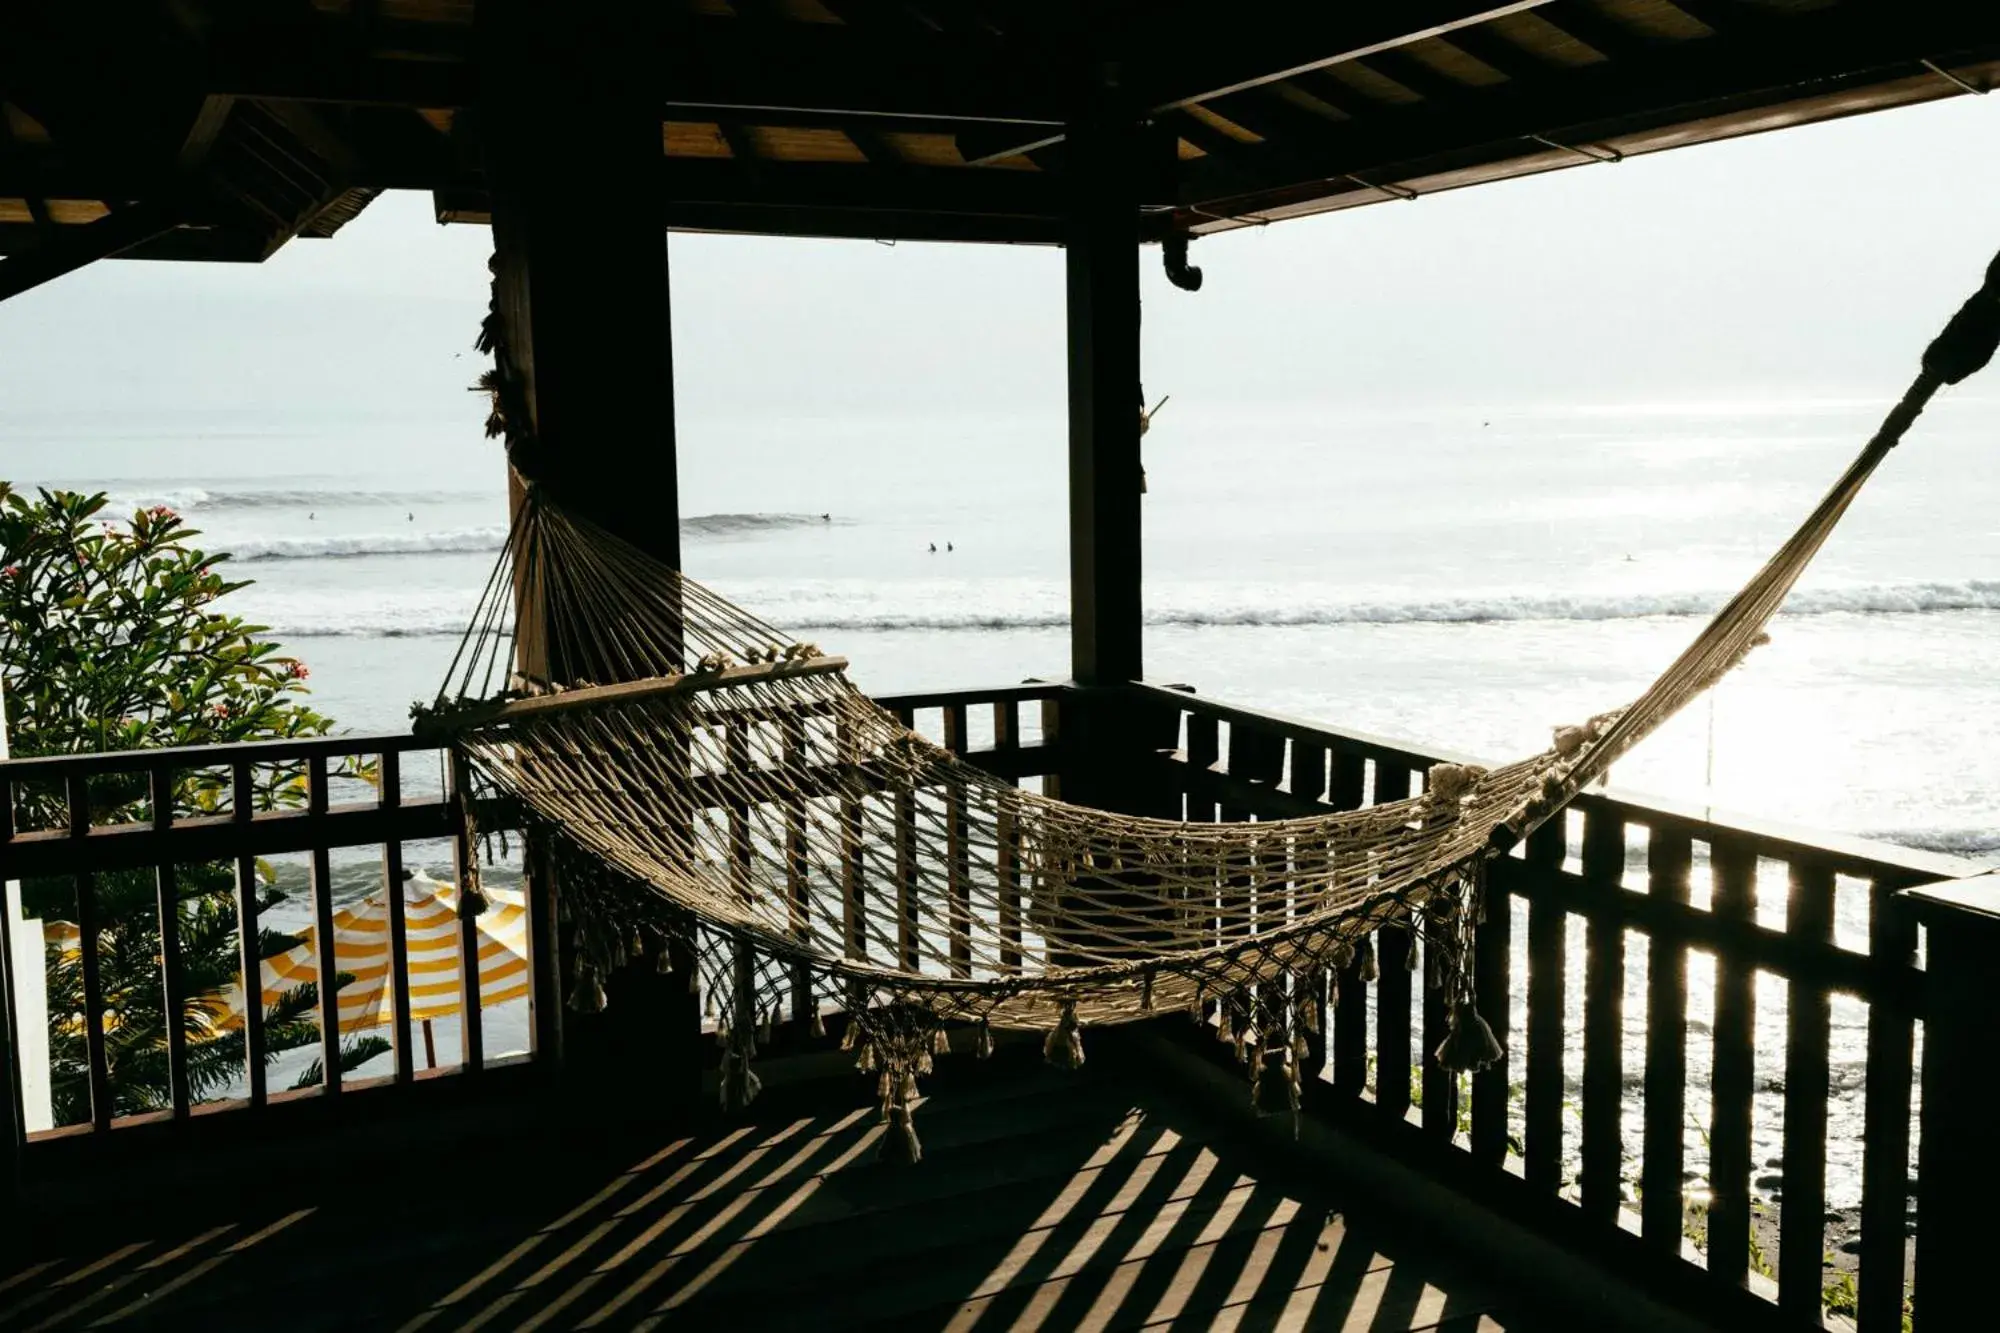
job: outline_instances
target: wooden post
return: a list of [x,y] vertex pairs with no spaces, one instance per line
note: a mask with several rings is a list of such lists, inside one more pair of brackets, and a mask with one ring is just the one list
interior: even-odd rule
[[1142,678],[1141,605],[1140,325],[1137,150],[1138,128],[1111,76],[1100,71],[1084,92],[1068,133],[1069,213],[1066,230],[1072,635],[1072,675],[1086,686],[1117,684]]
[[[477,116],[492,197],[496,296],[509,360],[531,418],[527,439],[514,441],[513,464],[550,497],[677,569],[680,555],[662,125],[665,26],[658,7],[589,0],[554,6],[525,0],[481,0],[476,18],[484,99]],[[639,961],[604,979],[610,1006],[602,1015],[564,1015],[559,1000],[575,975],[574,961],[550,957],[537,964],[536,1049],[642,1095],[626,1099],[640,1113],[659,1100],[686,1101],[699,1085],[699,1002],[685,974],[663,975]],[[562,608],[541,603],[548,590],[539,583],[521,588],[519,668],[558,679],[569,677],[561,646],[537,631],[562,622]],[[533,847],[528,892],[538,956],[546,923],[555,921],[553,858]]]
[[1922,1018],[1924,1023],[1913,1320],[1918,1333],[1965,1327],[1975,1311],[1991,1306],[1990,1207],[2000,1188],[2000,1159],[1992,1148],[1992,1109],[2000,1103],[2000,1061],[1994,1060],[1995,1026],[1992,996],[1993,959],[2000,956],[2000,873],[1904,891],[1899,897],[1927,932],[1928,950]]

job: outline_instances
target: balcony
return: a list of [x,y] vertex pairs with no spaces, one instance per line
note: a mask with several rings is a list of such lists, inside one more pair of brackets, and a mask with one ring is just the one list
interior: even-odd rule
[[[1823,1255],[1859,1254],[1846,1312],[1865,1330],[1902,1328],[1906,1299],[1949,1289],[1963,1238],[1950,1219],[1987,1172],[1964,1099],[1994,1076],[1965,1054],[1982,1040],[1963,998],[1979,970],[1963,960],[1993,928],[1973,866],[1946,858],[1593,791],[1503,861],[1479,943],[1480,1005],[1510,1055],[1479,1076],[1452,1076],[1429,1059],[1446,1019],[1403,930],[1378,930],[1375,968],[1349,970],[1311,1048],[1302,1117],[1258,1114],[1211,1014],[1092,1033],[1086,1072],[1035,1071],[1032,1044],[1004,1044],[993,1065],[947,1057],[927,1092],[927,1162],[875,1167],[867,1092],[838,1048],[843,1016],[794,1004],[759,1056],[769,1091],[745,1119],[712,1111],[719,1050],[683,977],[617,976],[604,1014],[567,1013],[544,893],[527,875],[530,996],[506,1021],[482,1012],[478,918],[458,918],[456,1052],[422,1058],[402,884],[406,847],[464,844],[462,794],[431,782],[444,758],[405,735],[25,760],[0,765],[11,811],[31,792],[63,792],[69,817],[59,827],[4,830],[0,878],[73,882],[82,983],[74,1016],[85,1037],[88,1120],[7,1136],[22,1211],[48,1221],[0,1281],[0,1323],[53,1328],[115,1314],[170,1323],[238,1303],[322,1301],[341,1317],[470,1328],[481,1312],[607,1324],[736,1307],[723,1292],[826,1275],[916,1269],[920,1277],[829,1287],[833,1322],[951,1322],[940,1310],[1099,1310],[1109,1325],[1298,1308],[1398,1328],[1520,1326],[1627,1294],[1660,1319],[1788,1329],[1828,1318]],[[245,1024],[243,1076],[221,1096],[196,1097],[184,1040],[161,1041],[169,1095],[158,1109],[119,1115],[99,967],[95,876],[150,866],[169,899],[177,866],[234,866],[240,927],[255,934],[257,857],[303,860],[316,939],[334,938],[334,867],[378,862],[390,916],[384,1057],[343,1078],[339,993],[318,996],[322,1078],[303,1089],[267,1087],[261,1025]],[[1146,685],[1104,690],[1031,684],[881,700],[903,719],[996,774],[1095,802],[1201,819],[1246,820],[1358,807],[1417,791],[1439,754]],[[94,823],[92,784],[163,784],[196,769],[235,795],[216,815]],[[301,1279],[344,1254],[395,1274],[366,1297]],[[310,792],[305,810],[259,814],[243,795],[272,771],[297,773]],[[1509,1281],[1522,1268],[1600,1285],[1552,1297]],[[845,892],[880,892],[913,867],[867,861]],[[190,1005],[171,922],[162,991],[178,1012]],[[21,1114],[24,1033],[10,1020],[7,1104]],[[1285,910],[1282,873],[1246,866],[1274,913]],[[48,1009],[9,975],[9,1014]],[[1232,1282],[1200,1277],[1207,1255],[1230,1256]],[[482,832],[505,827],[505,810],[478,810]],[[837,1225],[858,1209],[881,1227]]]

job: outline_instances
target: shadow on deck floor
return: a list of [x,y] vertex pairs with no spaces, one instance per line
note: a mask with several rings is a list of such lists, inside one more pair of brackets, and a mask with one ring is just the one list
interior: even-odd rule
[[132,1328],[469,1330],[682,1327],[715,1329],[1320,1328],[1356,1330],[1517,1330],[1523,1326],[1495,1311],[1496,1294],[1438,1255],[1371,1227],[1311,1187],[1290,1189],[1252,1174],[1265,1160],[1221,1125],[1149,1086],[1133,1089],[1093,1067],[1075,1075],[1043,1069],[958,1081],[942,1076],[918,1116],[926,1160],[915,1168],[878,1165],[873,1109],[794,1115],[766,1108],[749,1123],[684,1135],[546,1135],[508,1150],[352,1162],[337,1193],[290,1196],[274,1181],[265,1206],[177,1210],[174,1223],[121,1215],[91,1226],[88,1236],[48,1234],[0,1261],[0,1329]]

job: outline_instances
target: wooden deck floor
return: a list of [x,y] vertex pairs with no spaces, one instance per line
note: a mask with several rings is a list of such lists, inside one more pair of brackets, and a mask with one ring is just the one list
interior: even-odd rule
[[1444,1259],[1343,1211],[1339,1200],[1273,1180],[1257,1151],[1169,1096],[1125,1085],[1094,1066],[1074,1075],[1025,1066],[1015,1078],[940,1079],[918,1116],[927,1158],[913,1169],[876,1163],[877,1118],[866,1110],[790,1114],[773,1107],[745,1124],[689,1135],[574,1135],[471,1156],[355,1161],[337,1190],[290,1198],[276,1181],[269,1204],[205,1210],[192,1200],[167,1223],[132,1215],[101,1220],[87,1235],[43,1234],[25,1255],[0,1256],[0,1329],[86,1328],[471,1330],[600,1328],[835,1329],[1319,1328],[1357,1330],[1523,1330],[1502,1299]]

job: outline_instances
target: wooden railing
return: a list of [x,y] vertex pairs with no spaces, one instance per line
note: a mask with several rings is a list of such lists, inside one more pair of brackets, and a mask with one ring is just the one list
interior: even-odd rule
[[[16,994],[10,920],[0,924],[0,1159],[10,1169],[23,1148],[111,1130],[208,1120],[213,1112],[340,1097],[363,1087],[429,1081],[413,1027],[402,886],[405,843],[450,841],[456,882],[462,883],[468,848],[455,773],[437,745],[405,735],[341,737],[0,761],[0,881],[57,882],[71,887],[80,989],[73,1019],[81,1028],[89,1108],[87,1120],[30,1136],[25,1134],[17,1038],[22,996]],[[257,942],[264,924],[262,858],[302,854],[308,863],[304,901],[321,951],[334,936],[333,855],[354,849],[378,849],[389,916],[388,986],[393,1074],[352,1084],[342,1077],[338,990],[322,985],[316,1002],[321,1079],[308,1089],[276,1090],[266,1087],[267,1050]],[[191,1000],[179,934],[177,874],[197,866],[226,866],[230,872],[238,949],[235,976],[243,982],[241,1095],[204,1102],[196,1097],[184,1022],[164,1022],[165,1104],[133,1114],[120,1107],[101,957],[123,929],[156,933],[161,1004],[166,1014],[186,1014]],[[1024,712],[1063,692],[1055,683],[887,697],[884,706],[994,773],[1019,780],[1053,772],[1057,748],[1040,736],[1042,719]],[[476,919],[460,907],[458,1061],[435,1073],[476,1073],[497,1063],[485,1049]],[[528,876],[533,1025],[531,1059],[562,996],[557,960],[537,935],[552,918]],[[112,923],[101,910],[103,876],[135,870],[152,876],[147,906]],[[482,810],[479,827],[488,834],[508,826],[505,810]]]
[[[1405,957],[1417,944],[1399,928],[1378,931],[1376,980],[1342,974],[1306,1106],[1471,1198],[1639,1279],[1705,1291],[1718,1317],[1778,1328],[1820,1323],[1836,1010],[1865,1023],[1860,1099],[1858,1320],[1863,1333],[1900,1329],[1912,1275],[1905,1256],[1918,1024],[1926,1024],[1926,1076],[1945,1089],[1954,1068],[1990,1079],[1994,1061],[1966,1055],[1984,1030],[1927,1008],[1940,986],[1921,964],[1923,925],[1957,906],[1947,897],[1911,902],[1910,889],[1969,873],[1962,861],[1725,817],[1684,806],[1594,790],[1495,867],[1476,962],[1479,1007],[1509,1051],[1505,1062],[1462,1083],[1426,1056],[1445,1036],[1445,1008]],[[465,828],[443,754],[405,735],[21,760],[0,764],[0,877],[74,885],[90,1113],[87,1123],[29,1140],[20,1132],[14,981],[9,968],[0,1054],[0,1141],[17,1167],[54,1141],[216,1120],[205,1112],[304,1101],[323,1107],[364,1089],[340,1077],[337,994],[318,996],[322,1081],[298,1093],[265,1088],[259,1004],[245,1003],[243,1096],[197,1106],[183,1037],[168,1024],[166,1104],[150,1115],[115,1115],[96,906],[99,877],[137,870],[153,875],[164,1003],[175,1012],[189,1001],[173,935],[177,868],[222,863],[233,869],[239,938],[255,942],[260,919],[258,857],[303,853],[316,938],[332,938],[331,853],[379,848],[383,886],[399,908],[404,844],[453,839],[462,872]],[[883,698],[893,713],[990,771],[1016,781],[1079,774],[1076,786],[1198,819],[1254,819],[1357,807],[1420,791],[1428,767],[1452,756],[1143,685],[1110,694],[1034,684]],[[1972,1192],[1983,1143],[1935,1106],[1956,1099],[1926,1092],[1924,1170]],[[392,920],[393,1073],[366,1086],[431,1085],[411,1048],[409,971],[399,920]],[[462,1074],[485,1070],[474,923],[462,917]],[[531,931],[537,1047],[563,988],[556,953]],[[1761,1087],[1783,1174],[1782,1199],[1766,1204],[1753,1189]],[[843,897],[894,891],[910,870],[892,856],[855,865]],[[1783,1035],[1758,1044],[1759,977],[1784,1004]],[[198,810],[172,808],[189,774],[202,774],[210,795]],[[1108,701],[1124,721],[1078,732],[1097,741],[1060,740]],[[795,1003],[781,1044],[808,1046],[812,1014]],[[1941,1261],[1926,1270],[1919,1236],[1917,1299],[1942,1288]],[[1752,1249],[1766,1210],[1775,1209],[1776,1256]],[[274,782],[304,794],[298,809],[266,809]],[[1102,738],[1142,738],[1152,749],[1100,754]],[[529,878],[533,930],[553,919]],[[254,944],[243,951],[240,976],[257,976]],[[949,933],[946,919],[909,928]],[[1776,1284],[1759,1275],[1775,1256]]]
[[[1910,1275],[1905,1259],[1916,1022],[1925,1014],[1918,925],[1901,891],[1978,871],[1964,862],[1900,848],[1715,816],[1683,805],[1592,791],[1495,866],[1476,961],[1479,1008],[1509,1051],[1505,1061],[1461,1084],[1428,1056],[1445,1037],[1445,1006],[1404,963],[1412,938],[1398,928],[1377,932],[1378,980],[1341,974],[1315,1107],[1479,1199],[1641,1278],[1711,1287],[1717,1312],[1759,1326],[1819,1326],[1824,1315],[1831,1017],[1837,996],[1866,1007],[1857,1324],[1866,1333],[1901,1330]],[[1467,760],[1144,685],[1130,691],[1138,707],[1168,712],[1176,747],[1152,756],[1152,778],[1181,793],[1190,820],[1282,817],[1363,806],[1419,792],[1431,763]],[[1757,1247],[1753,1106],[1758,1088],[1780,1088],[1782,1185],[1775,1256]],[[1780,982],[1786,1018],[1781,1051],[1757,1046],[1758,978]],[[1690,1137],[1707,1145],[1706,1188],[1688,1184]],[[1691,987],[1689,957],[1701,956],[1714,981]],[[1626,1003],[1641,999],[1645,1023],[1628,1029]]]
[[[264,1008],[258,1001],[258,944],[264,925],[262,857],[305,854],[311,915],[322,950],[333,935],[331,854],[340,848],[379,847],[393,928],[400,944],[404,843],[450,838],[458,824],[449,792],[405,796],[405,759],[428,748],[405,736],[314,739],[23,759],[0,763],[0,881],[58,882],[71,890],[80,992],[75,1020],[82,1028],[90,1112],[86,1123],[54,1131],[105,1130],[129,1121],[187,1120],[198,1108],[189,1067],[187,1011],[194,997],[186,981],[177,878],[195,867],[224,867],[232,878],[239,977],[249,976],[240,1006],[244,1053],[240,1105],[255,1108],[288,1095],[267,1090]],[[166,1064],[165,1105],[136,1115],[120,1115],[110,1060],[104,965],[105,945],[125,931],[156,938]],[[314,1093],[331,1099],[343,1094],[337,988],[317,987],[321,1079]],[[148,909],[119,922],[103,919],[104,877],[133,870],[151,875],[155,894]],[[393,1024],[394,1081],[408,1083],[418,1072],[408,1023]],[[4,994],[8,1019],[0,1031],[12,1051],[22,1000],[10,965]],[[15,1061],[8,1059],[5,1113],[18,1141],[21,1109]],[[399,948],[390,955],[399,1014],[409,1011],[407,958]],[[480,1067],[479,1023],[465,1022],[465,1068]],[[286,788],[292,799],[274,804],[272,788]],[[190,802],[194,789],[206,789],[206,799]],[[11,937],[0,962],[14,958]]]

